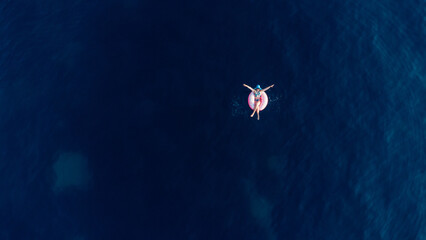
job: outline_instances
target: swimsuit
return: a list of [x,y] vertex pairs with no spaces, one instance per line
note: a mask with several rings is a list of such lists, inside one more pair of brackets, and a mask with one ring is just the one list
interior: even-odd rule
[[253,100],[256,102],[261,101],[260,94],[261,96],[261,92],[254,92],[255,99]]

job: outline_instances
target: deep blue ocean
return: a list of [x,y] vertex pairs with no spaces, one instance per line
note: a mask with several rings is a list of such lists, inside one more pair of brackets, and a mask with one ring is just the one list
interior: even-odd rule
[[[422,0],[290,0],[148,1],[126,0],[61,1],[55,0],[18,1],[4,0],[0,2],[0,240],[107,240],[111,239],[176,240],[362,240],[426,240],[426,2]],[[243,84],[265,87],[275,84],[274,88],[268,90],[269,104],[260,114],[260,120],[251,117],[247,99],[250,92]]]

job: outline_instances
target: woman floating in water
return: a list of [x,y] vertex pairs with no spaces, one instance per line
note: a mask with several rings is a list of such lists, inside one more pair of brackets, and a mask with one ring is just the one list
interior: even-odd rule
[[258,84],[255,89],[254,89],[249,86],[245,84],[242,85],[244,86],[251,90],[252,92],[249,96],[249,106],[254,110],[250,117],[254,117],[255,112],[257,112],[257,118],[259,121],[259,111],[263,110],[266,106],[268,102],[268,99],[266,94],[265,91],[274,86],[274,84],[264,89],[262,89]]

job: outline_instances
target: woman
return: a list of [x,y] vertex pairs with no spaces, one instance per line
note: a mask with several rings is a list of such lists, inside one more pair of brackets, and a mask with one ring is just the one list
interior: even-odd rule
[[255,98],[254,97],[255,104],[253,114],[252,112],[251,117],[253,117],[256,111],[257,113],[257,118],[259,121],[259,111],[261,98],[261,94],[265,91],[274,86],[274,84],[264,89],[261,89],[261,88],[258,84],[255,89],[254,89],[249,86],[245,84],[242,85],[250,89],[253,93]]

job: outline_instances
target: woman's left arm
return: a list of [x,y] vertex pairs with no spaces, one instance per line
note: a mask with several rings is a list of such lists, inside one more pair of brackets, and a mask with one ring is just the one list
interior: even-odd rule
[[274,85],[274,84],[262,90],[263,91],[269,90],[268,89],[273,87]]

